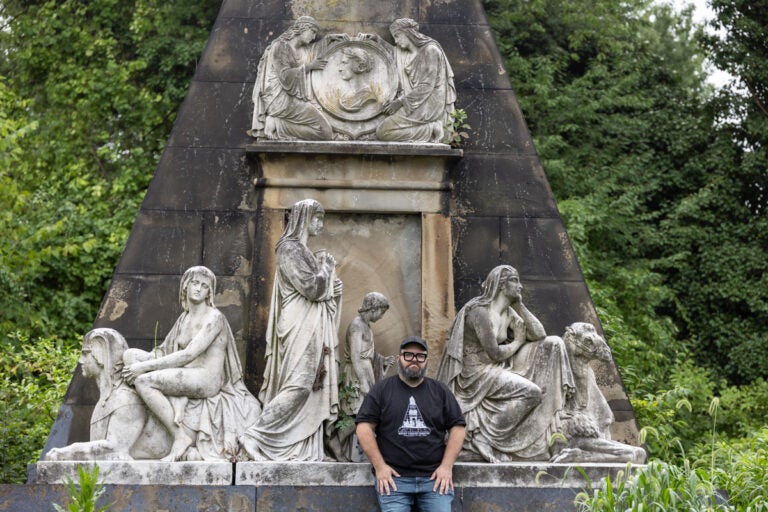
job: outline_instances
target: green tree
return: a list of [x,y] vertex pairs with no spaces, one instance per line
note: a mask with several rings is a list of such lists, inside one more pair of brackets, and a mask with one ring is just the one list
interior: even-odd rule
[[[695,450],[711,432],[706,404],[716,395],[723,394],[723,411],[727,421],[719,435],[739,438],[765,422],[765,416],[746,421],[739,411],[759,412],[764,385],[757,377],[766,373],[767,276],[765,127],[766,47],[766,11],[748,2],[715,1],[720,24],[739,37],[709,38],[691,23],[690,9],[678,14],[666,7],[643,1],[496,0],[485,2],[510,76],[532,133],[641,425],[654,428],[659,435],[648,440],[653,454],[674,459],[677,439],[686,451]],[[740,88],[716,92],[706,82],[702,64],[707,56],[738,76],[750,77]],[[751,383],[737,388],[728,385]]]
[[33,1],[7,0],[0,5],[5,28],[0,33],[0,155],[1,206],[0,231],[0,329],[4,332],[20,328],[34,335],[71,335],[86,330],[93,320],[158,159],[209,32],[219,2],[187,0],[175,2],[152,0]]
[[27,464],[37,460],[75,364],[80,335],[91,326],[175,118],[220,5],[220,0],[182,0],[171,2],[156,0],[1,0],[0,5],[0,159],[0,353],[0,393],[3,422],[0,449],[0,482],[24,482]]

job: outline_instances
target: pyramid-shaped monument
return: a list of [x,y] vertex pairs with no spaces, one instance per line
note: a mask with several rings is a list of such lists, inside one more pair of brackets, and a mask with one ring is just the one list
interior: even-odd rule
[[[204,265],[216,275],[214,303],[231,326],[236,354],[242,363],[242,381],[255,397],[264,384],[274,280],[278,263],[275,249],[296,202],[310,198],[322,204],[325,214],[323,233],[309,242],[312,251],[327,251],[335,257],[335,272],[344,284],[339,323],[339,346],[367,293],[378,290],[389,299],[389,309],[374,329],[377,353],[395,355],[404,336],[418,334],[430,343],[430,375],[435,376],[452,322],[464,304],[483,293],[482,285],[493,268],[508,264],[518,271],[526,307],[535,314],[548,335],[562,336],[575,321],[600,326],[597,315],[480,0],[427,1],[225,0],[93,327],[114,329],[123,335],[130,347],[150,351],[161,343],[180,315],[179,282],[187,268]],[[389,29],[394,20],[413,19],[419,31],[443,50],[455,100],[452,108],[466,112],[470,136],[456,148],[411,132],[398,139],[396,114],[385,111],[386,100],[397,98],[397,46]],[[276,111],[261,107],[253,89],[266,88],[264,53],[302,17],[311,17],[318,28],[314,45],[323,40],[324,67],[308,71],[311,97],[291,96],[302,99],[310,117],[320,111],[319,127],[301,121],[298,133]],[[77,369],[43,453],[88,439],[92,414],[100,398],[97,386]],[[600,390],[615,419],[609,430],[612,440],[637,447],[638,429],[615,363],[610,357],[590,363]],[[350,48],[369,52],[374,86],[364,95],[332,87],[351,87],[341,68],[354,53]],[[513,479],[506,468],[499,478]],[[258,124],[259,108],[267,121]],[[391,119],[394,129],[381,128]]]

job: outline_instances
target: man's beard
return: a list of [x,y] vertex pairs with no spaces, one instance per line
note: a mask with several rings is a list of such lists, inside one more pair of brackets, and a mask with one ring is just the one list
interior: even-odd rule
[[427,365],[426,363],[417,370],[415,371],[410,369],[410,363],[408,367],[404,365],[401,359],[398,363],[398,374],[405,379],[412,382],[418,381],[424,378],[426,374],[427,369]]

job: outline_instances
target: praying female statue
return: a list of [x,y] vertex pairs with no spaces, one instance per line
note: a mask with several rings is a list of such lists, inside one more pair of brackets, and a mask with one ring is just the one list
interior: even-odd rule
[[314,254],[307,246],[308,237],[318,235],[323,227],[324,209],[316,200],[306,199],[293,205],[287,226],[276,246],[277,263],[267,330],[266,365],[263,384],[259,396],[264,408],[258,421],[246,432],[241,441],[248,454],[256,460],[322,461],[324,457],[324,432],[337,418],[339,405],[338,390],[338,364],[336,359],[341,302],[342,284],[335,274],[336,261],[326,250]]

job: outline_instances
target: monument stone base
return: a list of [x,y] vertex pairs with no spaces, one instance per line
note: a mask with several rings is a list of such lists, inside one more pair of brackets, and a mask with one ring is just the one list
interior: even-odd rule
[[[98,463],[106,491],[100,503],[115,503],[113,510],[154,510],[158,511],[213,510],[240,512],[367,512],[378,511],[370,463],[253,462],[221,463],[102,462]],[[541,463],[496,464],[457,463],[454,470],[455,488],[454,512],[485,511],[575,511],[574,497],[607,475],[615,481],[617,473],[631,469],[628,465],[587,463],[576,465]],[[0,485],[0,509],[23,512],[47,509],[54,503],[68,503],[64,482],[67,476],[76,481],[77,462],[41,462],[30,467],[29,485]],[[94,463],[85,461],[84,466],[89,469]]]

